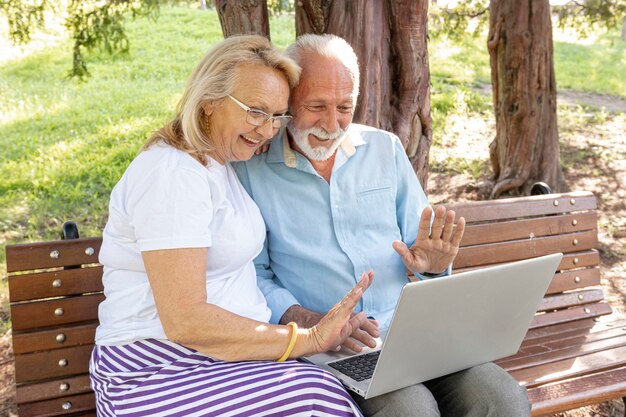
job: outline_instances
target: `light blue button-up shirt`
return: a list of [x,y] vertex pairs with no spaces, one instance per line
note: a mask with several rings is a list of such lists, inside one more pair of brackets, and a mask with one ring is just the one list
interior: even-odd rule
[[408,281],[404,264],[392,246],[393,240],[402,240],[409,246],[415,241],[421,212],[429,203],[398,138],[390,133],[358,124],[351,124],[346,138],[338,150],[329,185],[305,157],[291,149],[284,129],[272,143],[268,152],[254,157],[247,162],[233,164],[242,184],[259,207],[266,223],[267,235],[264,249],[255,260],[259,287],[264,294],[272,311],[271,323],[277,323],[288,308],[296,304],[324,314],[358,282],[362,273],[371,270],[375,272],[374,282],[355,309],[376,318],[383,329],[387,327],[402,288]]

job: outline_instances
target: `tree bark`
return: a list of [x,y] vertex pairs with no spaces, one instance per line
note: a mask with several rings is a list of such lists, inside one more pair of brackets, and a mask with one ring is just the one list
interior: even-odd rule
[[267,4],[266,0],[215,0],[215,3],[224,37],[227,37],[236,34],[256,34],[264,36],[270,39],[269,20]]
[[622,25],[621,36],[621,40],[626,41],[626,17],[623,21]]
[[355,113],[354,121],[394,132],[400,137],[420,181],[425,190],[429,170],[428,159],[432,138],[432,121],[430,111],[430,83],[427,44],[427,22],[428,0],[359,0],[343,1],[321,0],[298,0],[296,4],[296,35],[307,33],[331,33],[343,38],[352,45],[359,59],[360,75],[360,93]]
[[512,195],[526,194],[534,182],[544,181],[555,191],[562,189],[562,175],[560,166],[556,108],[556,86],[553,61],[552,27],[549,0],[498,0],[490,2],[490,29],[488,43],[490,58],[494,108],[496,120],[496,137],[489,147],[495,183],[490,197],[495,198],[505,193]]

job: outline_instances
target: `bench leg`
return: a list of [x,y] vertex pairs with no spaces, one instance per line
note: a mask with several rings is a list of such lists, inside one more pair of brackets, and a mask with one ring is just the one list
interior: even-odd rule
[[624,417],[626,417],[626,397],[622,397],[622,398],[624,405]]

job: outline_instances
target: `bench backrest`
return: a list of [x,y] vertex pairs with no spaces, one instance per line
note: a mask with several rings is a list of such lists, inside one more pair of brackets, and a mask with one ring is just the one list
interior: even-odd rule
[[[97,324],[97,306],[103,298],[101,281],[102,267],[97,262],[101,238],[89,238],[7,246],[7,263],[13,331],[18,404],[20,416],[62,415],[95,409],[94,398],[89,386],[88,364]],[[612,312],[600,289],[599,256],[597,250],[597,227],[596,198],[590,193],[569,193],[457,204],[448,206],[467,219],[467,229],[453,267],[455,272],[557,252],[565,255],[527,335],[527,339],[541,337],[544,326],[551,326],[551,332],[561,324],[564,330],[572,330],[572,321],[584,326],[594,318]]]
[[9,245],[6,249],[12,324],[13,349],[15,357],[16,397],[20,416],[56,416],[95,409],[94,395],[89,386],[88,368],[97,324],[97,306],[104,298],[102,291],[102,267],[97,264],[101,238],[89,238],[15,245]]
[[597,250],[597,217],[595,196],[589,192],[574,192],[565,194],[556,194],[454,204],[447,206],[466,218],[467,226],[459,253],[453,265],[455,272],[559,252],[563,252],[564,256],[531,326],[531,332],[527,337],[541,333],[540,328],[580,320],[587,320],[611,313],[611,307],[605,302],[600,283],[599,254]]

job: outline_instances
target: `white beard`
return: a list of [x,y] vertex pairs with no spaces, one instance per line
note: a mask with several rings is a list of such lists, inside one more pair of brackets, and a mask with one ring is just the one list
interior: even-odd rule
[[[291,126],[288,127],[294,141],[307,158],[316,161],[324,161],[329,159],[334,153],[346,136],[346,130],[339,128],[336,132],[331,134],[318,127],[315,127],[304,130],[298,130]],[[313,135],[322,140],[331,140],[334,142],[328,147],[322,146],[312,147],[308,138],[309,134]]]

